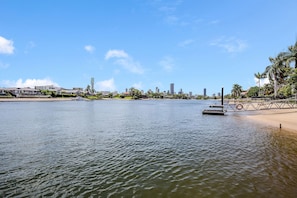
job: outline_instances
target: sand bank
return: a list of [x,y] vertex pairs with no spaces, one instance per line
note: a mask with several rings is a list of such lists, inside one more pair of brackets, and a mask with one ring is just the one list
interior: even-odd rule
[[252,115],[248,115],[247,118],[262,124],[265,125],[272,127],[279,128],[297,133],[297,109],[272,109],[270,110],[264,110],[258,111],[259,113]]

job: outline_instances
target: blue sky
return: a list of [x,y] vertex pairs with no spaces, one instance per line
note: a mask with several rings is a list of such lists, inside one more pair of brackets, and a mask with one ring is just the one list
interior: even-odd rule
[[66,0],[28,0],[24,1],[12,0],[0,0],[1,9],[0,16],[0,87],[19,87],[50,84],[66,88],[79,87],[85,88],[90,82],[91,77],[95,77],[95,87],[97,91],[115,91],[123,92],[127,88],[133,87],[146,91],[158,87],[162,91],[169,91],[170,83],[174,83],[176,92],[181,89],[185,92],[191,91],[195,94],[202,94],[205,87],[208,95],[220,92],[221,87],[225,87],[225,93],[230,93],[233,84],[237,83],[245,89],[256,85],[254,73],[263,71],[269,63],[269,56],[274,56],[296,42],[297,38],[296,12],[297,0],[246,0],[211,0],[207,1],[191,0],[88,0],[78,0],[74,1]]

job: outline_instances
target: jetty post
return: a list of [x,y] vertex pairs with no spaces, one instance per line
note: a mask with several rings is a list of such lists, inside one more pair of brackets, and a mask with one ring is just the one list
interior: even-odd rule
[[223,99],[224,101],[224,88],[222,86],[221,95],[221,103],[222,107],[224,104]]

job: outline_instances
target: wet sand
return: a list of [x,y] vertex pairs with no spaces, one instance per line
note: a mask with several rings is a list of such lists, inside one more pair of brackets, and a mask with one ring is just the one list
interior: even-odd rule
[[279,128],[297,133],[297,109],[273,109],[269,110],[262,110],[257,112],[260,112],[252,115],[247,115],[247,118],[256,122],[272,127]]

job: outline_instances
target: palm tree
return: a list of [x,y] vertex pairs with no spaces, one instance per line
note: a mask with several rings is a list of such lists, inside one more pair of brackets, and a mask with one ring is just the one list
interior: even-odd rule
[[240,85],[236,84],[234,84],[232,90],[231,91],[232,95],[234,98],[238,98],[241,94],[242,90],[242,87]]
[[288,49],[289,51],[287,55],[286,56],[286,63],[288,67],[290,66],[291,62],[295,61],[295,70],[297,67],[297,42],[296,40],[295,45],[289,46]]
[[263,87],[264,94],[267,95],[271,95],[269,94],[273,93],[274,90],[272,84],[265,84]]
[[130,89],[130,95],[131,95],[133,99],[137,99],[141,98],[141,91],[140,91],[137,89],[133,87],[131,88]]
[[273,82],[274,86],[274,97],[278,96],[277,95],[278,87],[281,83],[284,83],[285,79],[287,76],[287,66],[284,61],[287,54],[286,52],[282,52],[278,54],[276,58],[269,57],[269,59],[272,64],[266,67],[266,68],[263,74],[267,75],[269,79],[270,82]]
[[297,87],[297,68],[295,69],[293,69],[292,72],[289,77],[288,82],[291,86],[293,91],[293,94],[294,92],[297,100],[297,93],[296,95]]
[[255,73],[254,75],[257,80],[258,78],[259,90],[258,96],[260,96],[261,84],[261,79],[265,78],[267,76],[265,74],[258,72],[259,73]]

